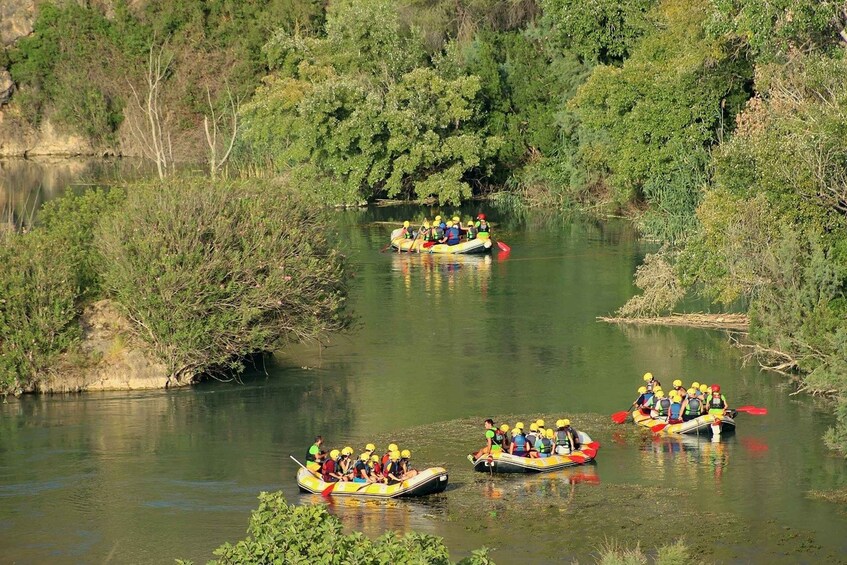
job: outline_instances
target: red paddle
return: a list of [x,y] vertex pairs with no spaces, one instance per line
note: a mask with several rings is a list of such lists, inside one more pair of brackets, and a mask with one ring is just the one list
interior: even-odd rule
[[330,495],[332,492],[337,482],[333,482],[326,488],[321,492],[321,495],[325,497]]
[[748,413],[754,415],[765,415],[768,413],[767,409],[763,407],[749,406],[744,406],[734,409],[738,412],[743,412]]
[[498,240],[497,242],[498,248],[502,251],[507,253],[511,251],[511,249],[508,245],[503,242]]
[[425,248],[430,248],[436,244],[436,241],[427,241],[429,242],[425,242],[422,247]]
[[611,414],[611,420],[617,424],[622,424],[626,421],[630,414],[630,411],[622,411]]
[[666,423],[661,423],[655,425],[650,428],[652,432],[657,433],[661,431],[670,424]]

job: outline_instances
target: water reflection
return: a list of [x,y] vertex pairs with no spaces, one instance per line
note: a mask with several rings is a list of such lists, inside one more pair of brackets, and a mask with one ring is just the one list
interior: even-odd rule
[[642,454],[641,463],[644,468],[644,474],[659,480],[670,477],[685,484],[699,484],[706,476],[711,475],[717,485],[719,485],[726,469],[729,465],[731,449],[727,447],[728,443],[737,444],[733,436],[725,436],[719,441],[712,441],[710,437],[691,435],[667,436],[667,435],[644,436],[639,440]]
[[487,295],[491,273],[492,259],[491,255],[448,255],[405,253],[395,253],[392,262],[392,270],[398,273],[402,280],[405,293],[409,295],[422,289],[425,294],[437,299],[443,293],[475,291],[484,297]]

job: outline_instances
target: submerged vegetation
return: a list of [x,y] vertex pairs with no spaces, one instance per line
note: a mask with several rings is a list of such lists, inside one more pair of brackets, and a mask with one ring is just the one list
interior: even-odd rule
[[[380,197],[431,199],[452,204],[494,192],[506,206],[535,206],[632,216],[645,235],[667,245],[636,274],[643,293],[619,312],[636,317],[670,312],[684,295],[699,294],[722,308],[746,308],[750,316],[750,336],[760,344],[763,365],[804,374],[803,389],[837,397],[839,425],[826,436],[833,447],[847,452],[847,158],[844,142],[847,104],[843,2],[832,0],[727,1],[665,0],[519,0],[510,2],[393,0],[288,0],[141,2],[116,1],[107,14],[75,3],[40,6],[34,33],[7,50],[2,60],[17,84],[9,113],[36,125],[45,119],[89,138],[95,146],[139,153],[130,125],[140,120],[132,92],[143,91],[149,54],[154,47],[170,61],[162,75],[160,120],[181,159],[201,157],[203,116],[239,104],[232,160],[243,168],[282,176],[320,203],[357,203]],[[38,351],[50,351],[66,343],[67,307],[57,304],[48,315],[6,304],[5,320],[37,319],[45,334]],[[97,281],[83,272],[74,283],[60,271],[37,274],[22,265],[16,286],[33,289],[33,276],[57,281],[55,296],[71,296]],[[44,364],[17,346],[3,362],[24,371]],[[13,244],[31,246],[34,258],[45,235],[32,235]],[[109,275],[113,292],[122,292],[114,274]],[[0,347],[11,352],[14,340],[5,339]],[[67,268],[84,268],[76,257]]]

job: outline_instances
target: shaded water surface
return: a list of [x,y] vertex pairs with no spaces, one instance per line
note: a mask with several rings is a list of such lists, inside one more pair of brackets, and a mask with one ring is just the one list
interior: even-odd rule
[[[844,460],[828,454],[819,439],[831,421],[825,407],[790,393],[782,378],[746,366],[722,333],[676,328],[619,327],[596,322],[594,317],[612,312],[632,294],[631,275],[647,250],[624,223],[494,217],[501,237],[514,249],[509,257],[458,258],[380,253],[391,227],[380,222],[403,220],[411,209],[393,208],[338,212],[336,228],[352,265],[352,304],[358,316],[357,328],[320,346],[295,347],[239,383],[208,383],[189,390],[23,398],[0,405],[0,553],[2,560],[21,563],[70,562],[162,563],[178,557],[204,561],[221,542],[242,538],[258,491],[282,489],[290,502],[326,504],[318,497],[298,494],[289,453],[302,457],[313,435],[321,432],[332,446],[396,442],[411,449],[418,467],[436,463],[450,469],[450,486],[444,494],[416,501],[331,501],[330,508],[349,527],[377,536],[387,529],[424,531],[444,537],[455,559],[485,544],[500,563],[542,563],[558,557],[585,559],[608,538],[651,546],[683,536],[705,558],[721,561],[796,562],[847,562],[847,513],[837,505],[812,499],[807,493],[847,486]],[[731,403],[767,406],[769,416],[738,416],[738,432],[715,445],[704,440],[651,438],[628,425],[614,426],[608,414],[628,407],[646,369],[665,380],[720,382]],[[471,473],[465,454],[480,443],[483,417],[513,422],[540,416],[550,420],[566,416],[602,443],[597,465],[548,475],[504,477]]]

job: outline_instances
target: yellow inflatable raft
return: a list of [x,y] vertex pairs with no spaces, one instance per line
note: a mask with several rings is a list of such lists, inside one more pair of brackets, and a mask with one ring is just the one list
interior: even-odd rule
[[464,240],[458,244],[454,245],[441,244],[430,242],[426,242],[421,239],[414,240],[401,237],[402,229],[397,229],[392,232],[391,237],[391,247],[402,252],[414,252],[438,254],[479,254],[491,252],[494,241],[482,234],[474,240]]
[[637,425],[649,428],[657,427],[661,424],[666,424],[656,433],[675,434],[688,434],[714,436],[734,431],[736,426],[733,416],[735,411],[729,411],[723,416],[706,415],[681,423],[669,424],[663,419],[656,419],[647,414],[642,413],[639,409],[632,413],[633,420]]
[[568,455],[553,455],[543,458],[532,458],[512,455],[506,452],[497,451],[489,455],[481,457],[473,462],[475,471],[479,472],[500,473],[529,473],[548,472],[589,463],[595,460],[599,444],[593,441],[586,433],[579,431],[581,448]]
[[393,485],[346,482],[327,483],[322,480],[314,473],[302,468],[298,469],[297,478],[298,487],[301,491],[316,494],[321,494],[332,485],[331,494],[335,496],[348,496],[378,498],[389,498],[422,496],[444,491],[448,483],[448,475],[446,469],[439,467],[433,467],[419,472],[415,477]]

